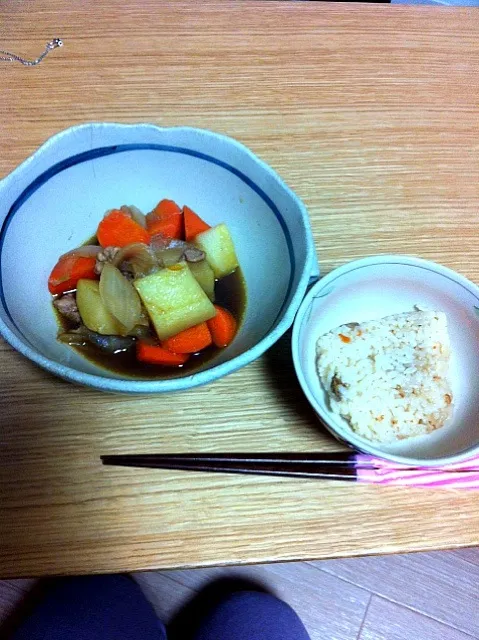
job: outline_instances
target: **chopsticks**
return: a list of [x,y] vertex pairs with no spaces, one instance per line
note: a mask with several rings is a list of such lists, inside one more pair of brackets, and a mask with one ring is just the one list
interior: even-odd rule
[[440,467],[417,467],[398,464],[364,454],[342,451],[338,452],[297,453],[288,452],[270,453],[183,453],[102,455],[101,459],[104,465],[206,472],[246,474],[349,481],[388,485],[401,485],[443,488],[458,488],[479,489],[479,456]]

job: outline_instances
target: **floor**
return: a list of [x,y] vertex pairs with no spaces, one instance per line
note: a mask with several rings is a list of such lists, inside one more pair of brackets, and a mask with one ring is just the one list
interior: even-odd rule
[[[204,586],[216,578],[232,576],[260,583],[289,603],[301,617],[313,640],[441,640],[462,640],[479,639],[479,548],[452,551],[325,561],[239,567],[141,573],[133,575],[162,619],[167,621]],[[0,581],[0,624],[35,584],[34,580]]]

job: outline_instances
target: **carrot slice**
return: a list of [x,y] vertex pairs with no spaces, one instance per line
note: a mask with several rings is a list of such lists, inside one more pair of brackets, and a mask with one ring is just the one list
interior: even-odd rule
[[214,305],[217,312],[215,316],[207,322],[214,344],[218,347],[226,347],[231,343],[236,333],[237,327],[237,322],[233,315],[226,309],[217,305]]
[[165,219],[157,219],[150,223],[147,223],[149,233],[153,235],[158,234],[162,234],[165,238],[174,239],[182,239],[183,223],[181,214],[179,215],[176,214]]
[[167,366],[179,366],[184,364],[188,360],[189,356],[188,354],[178,354],[167,350],[161,346],[157,345],[152,345],[138,340],[136,347],[136,356],[139,361],[146,363]]
[[185,206],[183,208],[184,225],[185,229],[185,240],[188,242],[192,241],[198,234],[211,228],[208,224],[193,211],[189,207]]
[[97,236],[99,244],[103,247],[111,246],[122,247],[132,243],[143,243],[148,244],[150,240],[150,234],[141,225],[136,222],[125,212],[118,210],[113,210],[108,215],[103,218],[98,227]]
[[146,218],[148,231],[152,234],[156,234],[161,233],[164,237],[169,238],[182,239],[183,235],[183,214],[181,210],[174,201],[165,199],[160,201],[153,211],[148,214]]
[[166,199],[162,199],[157,205],[153,210],[153,211],[148,214],[147,219],[164,219],[173,215],[181,214],[181,209],[174,201]]
[[98,277],[95,273],[94,269],[96,261],[96,257],[87,257],[83,256],[67,255],[59,260],[53,269],[48,280],[48,287],[51,294],[60,294],[75,288],[79,279],[97,279]]
[[204,322],[183,331],[165,340],[161,343],[164,348],[178,354],[183,354],[196,353],[204,349],[212,344],[212,338],[206,322]]

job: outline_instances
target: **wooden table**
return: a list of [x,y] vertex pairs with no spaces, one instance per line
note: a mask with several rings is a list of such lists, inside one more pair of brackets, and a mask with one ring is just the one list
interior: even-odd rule
[[[158,2],[154,0],[85,0],[75,3],[58,0],[3,0],[0,9],[0,48],[36,57],[47,40],[59,36],[66,42],[35,69],[4,63],[0,66],[1,106],[0,175],[5,175],[57,130],[86,121],[150,122],[162,125],[184,124],[209,128],[234,136],[271,164],[303,199],[310,211],[322,273],[353,259],[377,253],[406,253],[436,260],[479,282],[479,245],[475,237],[479,202],[479,19],[475,10],[287,2]],[[209,386],[171,396],[131,398],[104,394],[65,383],[40,370],[5,344],[0,344],[0,508],[0,576],[19,576],[100,572],[374,554],[479,544],[479,512],[476,494],[359,486],[347,484],[103,468],[98,457],[107,452],[258,450],[337,450],[339,445],[322,430],[297,386],[287,339],[254,364]]]

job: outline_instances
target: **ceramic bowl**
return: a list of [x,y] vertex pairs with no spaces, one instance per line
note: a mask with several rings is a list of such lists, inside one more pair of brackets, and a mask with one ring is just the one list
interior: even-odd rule
[[[317,265],[307,212],[299,199],[281,180],[275,172],[245,147],[232,139],[207,131],[188,128],[163,129],[150,125],[124,125],[101,123],[74,127],[54,136],[0,184],[0,333],[17,350],[52,373],[71,381],[114,392],[147,393],[180,390],[210,382],[251,362],[272,345],[291,325],[311,277],[317,274]],[[141,380],[123,377],[96,366],[56,340],[57,325],[47,287],[48,276],[59,255],[83,243],[92,234],[106,210],[128,203],[148,212],[163,197],[189,205],[212,224],[224,221],[230,227],[246,282],[248,299],[244,321],[234,342],[202,370],[169,380]]]
[[[479,386],[476,382],[479,371],[479,287],[453,271],[442,266],[420,259],[403,256],[379,256],[349,263],[325,276],[309,291],[298,312],[293,331],[293,355],[296,371],[303,390],[318,416],[335,436],[360,451],[401,463],[416,465],[437,465],[458,461],[479,453]],[[341,324],[376,319],[392,314],[413,310],[414,305],[446,312],[452,349],[450,377],[454,398],[453,416],[442,428],[428,435],[411,438],[392,444],[375,444],[356,435],[344,420],[331,412],[315,368],[315,345],[318,337]]]

